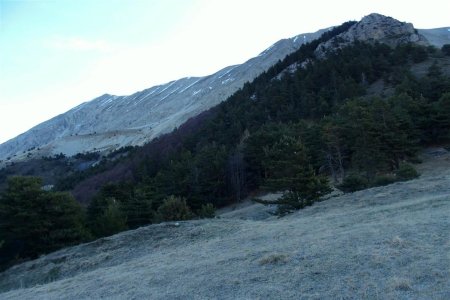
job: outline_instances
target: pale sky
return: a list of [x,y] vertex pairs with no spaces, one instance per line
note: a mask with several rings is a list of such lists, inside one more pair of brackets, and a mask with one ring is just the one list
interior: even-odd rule
[[12,138],[38,124],[68,110],[72,107],[106,93],[124,95],[183,77],[209,75],[226,66],[241,63],[258,54],[278,40],[340,24],[349,20],[357,20],[375,11],[403,21],[412,22],[416,28],[433,28],[450,26],[450,0],[408,1],[379,0],[337,1],[265,0],[0,0],[0,143]]

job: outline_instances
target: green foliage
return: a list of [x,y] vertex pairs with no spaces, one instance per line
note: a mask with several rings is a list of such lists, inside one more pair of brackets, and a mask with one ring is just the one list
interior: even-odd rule
[[438,101],[432,104],[431,111],[432,113],[430,122],[433,124],[433,135],[436,140],[442,140],[447,141],[450,137],[450,92],[442,94]]
[[92,230],[93,234],[97,237],[109,236],[127,229],[126,217],[121,210],[121,207],[118,201],[113,198],[106,198],[104,204],[105,206],[101,213],[92,220],[90,225]]
[[214,218],[215,216],[215,209],[213,205],[214,204],[208,203],[206,204],[204,204],[197,213],[198,217],[203,218]]
[[396,174],[397,180],[401,181],[405,181],[413,179],[419,177],[420,175],[414,167],[410,164],[406,163],[402,163],[399,168],[396,172]]
[[155,215],[156,205],[153,199],[155,198],[155,189],[151,182],[146,182],[136,186],[127,183],[117,184],[110,184],[103,187],[99,194],[93,199],[88,207],[88,222],[90,227],[96,236],[104,236],[116,233],[127,228],[136,228],[140,226],[151,224],[155,219]]
[[173,196],[169,196],[169,197],[165,199],[163,203],[158,209],[158,215],[161,221],[172,221],[187,220],[193,217],[191,210],[187,204],[186,199],[178,197]]
[[450,44],[446,44],[442,46],[441,50],[446,56],[450,56]]
[[267,146],[263,148],[265,159],[263,163],[267,171],[267,177],[265,181],[265,188],[270,191],[286,191],[278,202],[280,214],[294,210],[300,209],[313,203],[330,191],[326,178],[321,176],[316,175],[312,167],[309,163],[305,148],[300,139],[288,136],[281,136],[277,142],[271,146]]
[[391,184],[397,181],[397,179],[395,176],[391,175],[379,175],[375,177],[373,181],[372,186],[383,186]]
[[45,191],[41,189],[42,179],[34,177],[11,177],[8,181],[8,186],[0,199],[0,240],[5,241],[1,251],[1,258],[0,264],[3,265],[15,259],[34,258],[41,254],[49,252],[66,246],[73,245],[88,239],[89,235],[86,229],[84,216],[81,206],[67,193]]
[[351,174],[347,176],[346,176],[343,181],[338,187],[338,188],[344,192],[352,192],[360,190],[365,189],[369,186],[369,182],[366,178],[356,174]]

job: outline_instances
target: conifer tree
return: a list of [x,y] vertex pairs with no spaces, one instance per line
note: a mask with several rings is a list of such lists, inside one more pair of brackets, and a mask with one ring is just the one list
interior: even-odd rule
[[265,188],[270,191],[283,191],[283,195],[278,202],[280,214],[293,210],[300,209],[311,204],[330,191],[326,177],[316,175],[312,167],[306,154],[306,149],[298,138],[287,136],[282,136],[273,146],[269,146],[264,148],[265,159],[264,164],[268,171],[268,177],[265,182]]
[[13,177],[8,180],[7,189],[0,198],[0,241],[4,240],[4,244],[0,251],[0,265],[15,258],[35,258],[40,254],[45,253],[86,240],[89,236],[85,226],[84,214],[80,205],[67,193],[45,191],[41,189],[42,179],[35,177]]

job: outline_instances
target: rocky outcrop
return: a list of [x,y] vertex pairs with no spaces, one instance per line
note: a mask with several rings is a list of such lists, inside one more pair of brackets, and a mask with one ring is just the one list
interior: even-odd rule
[[320,45],[319,46],[316,51],[316,56],[320,58],[325,57],[327,52],[333,49],[341,48],[356,41],[373,42],[379,42],[384,43],[390,46],[395,46],[406,43],[416,43],[420,45],[427,45],[429,44],[426,38],[418,32],[411,23],[402,22],[390,17],[379,14],[373,13],[361,19],[361,21],[350,27],[349,30]]

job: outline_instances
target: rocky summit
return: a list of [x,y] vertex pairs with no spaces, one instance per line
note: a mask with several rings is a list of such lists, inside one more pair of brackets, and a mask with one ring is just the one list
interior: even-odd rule
[[373,13],[361,19],[362,20],[349,28],[349,30],[320,45],[317,49],[316,55],[323,58],[328,50],[333,49],[340,48],[356,41],[373,42],[379,42],[394,46],[405,43],[416,43],[422,45],[428,45],[429,43],[425,36],[419,33],[412,24],[399,21],[393,18],[384,16],[379,14]]

